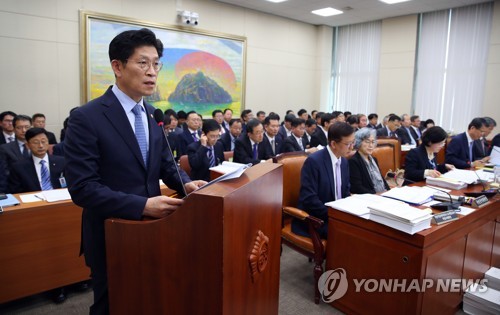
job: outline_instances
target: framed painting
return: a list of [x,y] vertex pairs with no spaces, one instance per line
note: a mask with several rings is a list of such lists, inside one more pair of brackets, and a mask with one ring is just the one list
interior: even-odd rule
[[244,108],[246,50],[246,38],[244,37],[203,31],[195,28],[153,23],[115,16],[80,10],[81,82],[82,104],[103,94],[110,85],[114,84],[114,74],[111,68],[108,52],[109,43],[118,34],[127,30],[145,28],[150,28],[163,43],[164,49],[161,59],[164,65],[158,74],[156,90],[153,95],[146,97],[147,101],[154,106],[163,110],[172,109],[176,111],[183,110],[187,112],[193,110],[201,114],[206,118],[211,117],[212,110],[229,108],[233,110],[233,116],[238,117]]

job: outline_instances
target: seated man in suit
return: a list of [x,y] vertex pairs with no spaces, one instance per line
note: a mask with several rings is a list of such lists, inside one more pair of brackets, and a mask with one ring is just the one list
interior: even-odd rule
[[421,124],[421,120],[419,116],[418,115],[414,115],[410,117],[411,125],[410,132],[411,130],[414,140],[415,138],[420,145],[421,142],[422,133]]
[[8,179],[7,170],[7,165],[4,158],[2,154],[0,154],[0,193],[5,193],[9,192],[7,188],[7,177]]
[[225,110],[224,108],[223,115],[224,121],[223,123],[227,131],[230,127],[230,123],[232,119],[233,111],[231,109],[227,108]]
[[191,167],[191,179],[199,179],[207,181],[210,181],[210,172],[209,168],[221,164],[224,159],[224,151],[222,143],[218,141],[220,129],[220,125],[216,120],[211,119],[204,121],[202,128],[202,134],[200,138],[200,141],[191,143],[188,147],[187,152],[189,163]]
[[224,118],[223,113],[221,110],[217,109],[212,112],[212,118],[219,123],[220,127],[220,134],[222,135],[229,131],[230,130],[226,129],[224,122]]
[[0,130],[2,131],[2,135],[0,135],[0,145],[3,144],[13,142],[15,141],[15,137],[13,124],[13,120],[16,115],[14,112],[10,111],[5,111],[1,113],[0,114]]
[[229,132],[226,133],[221,136],[219,141],[223,144],[224,151],[234,151],[235,142],[237,138],[241,135],[242,131],[242,125],[241,120],[237,119],[232,119],[229,124]]
[[397,135],[400,140],[401,144],[415,145],[416,146],[417,145],[417,141],[413,136],[411,132],[411,123],[410,116],[407,114],[403,114],[401,117],[401,124],[400,128],[395,131]]
[[263,140],[264,145],[267,147],[266,150],[272,152],[272,157],[282,153],[282,148],[284,141],[284,139],[280,133],[278,132],[280,127],[279,122],[280,118],[278,114],[270,113],[264,120],[264,131],[265,129]]
[[8,169],[10,169],[11,165],[16,162],[25,159],[30,158],[31,154],[29,148],[26,143],[25,135],[27,131],[31,128],[31,117],[24,115],[18,115],[14,117],[13,122],[15,137],[14,141],[0,146],[0,150],[1,150],[7,164]]
[[400,117],[394,114],[392,114],[388,117],[387,121],[386,126],[382,128],[377,129],[377,137],[394,137],[399,139],[399,137],[396,131],[400,126],[400,121],[401,121]]
[[282,139],[285,139],[291,135],[291,123],[294,118],[296,118],[295,115],[290,113],[285,115],[284,122],[279,128],[279,134],[281,135]]
[[492,148],[486,139],[491,133],[496,126],[496,122],[493,118],[489,117],[482,117],[485,119],[486,123],[486,130],[482,137],[479,139],[474,141],[474,155],[476,159],[481,159],[485,157],[490,155],[491,151],[491,147]]
[[[324,224],[318,231],[322,238],[327,238],[328,224],[328,209],[325,203],[349,196],[350,192],[349,167],[346,157],[350,153],[354,143],[354,129],[348,124],[337,122],[329,127],[328,134],[328,146],[324,149],[311,154],[305,161],[301,171],[301,185],[298,204],[298,208],[322,220]],[[292,221],[292,231],[297,234],[307,236],[309,235],[307,226],[303,221],[297,220]]]
[[[32,116],[32,119],[33,127],[41,128],[45,129],[46,123],[46,118],[44,114],[40,113],[37,113]],[[50,132],[46,130],[47,136],[48,134],[49,144],[53,145],[57,144],[57,141],[55,136],[54,133]]]
[[318,147],[316,146],[321,145],[325,148],[328,144],[327,135],[329,128],[330,125],[334,123],[334,118],[332,114],[328,113],[325,113],[321,115],[320,120],[321,121],[319,126],[317,127],[315,132],[311,137],[310,147]]
[[316,147],[308,148],[309,142],[308,144],[307,138],[304,137],[305,131],[305,123],[304,119],[300,118],[296,118],[292,120],[292,135],[285,140],[283,148],[283,152],[301,152],[299,151],[305,152],[312,153],[318,150]]
[[446,164],[451,164],[460,169],[465,169],[471,167],[478,167],[483,165],[489,161],[489,156],[480,159],[474,156],[474,141],[481,138],[487,130],[485,118],[474,118],[470,123],[466,132],[454,136],[447,147],[445,158]]
[[255,165],[259,163],[263,160],[266,160],[272,157],[272,152],[267,149],[269,148],[263,144],[264,130],[262,123],[257,119],[251,119],[247,124],[246,134],[243,135],[236,140],[234,152],[233,161],[238,163],[251,164]]
[[20,193],[44,190],[48,190],[66,187],[64,176],[64,158],[60,156],[49,156],[47,153],[49,146],[49,142],[46,130],[42,128],[31,128],[26,133],[26,142],[31,151],[31,158],[22,160],[11,165],[9,179],[9,190],[13,193]]
[[372,113],[368,115],[368,119],[369,123],[367,126],[369,128],[377,130],[378,120],[378,115],[376,113]]
[[304,137],[307,141],[308,145],[308,149],[310,146],[311,138],[317,128],[317,125],[316,120],[315,120],[311,118],[305,121],[305,130]]
[[253,114],[251,109],[246,109],[242,111],[240,116],[242,123],[242,131],[245,135],[246,133],[246,124],[247,124],[249,120],[253,119]]
[[187,154],[187,148],[191,143],[199,141],[201,134],[201,130],[199,130],[202,124],[202,120],[199,116],[195,111],[192,111],[187,114],[187,118],[182,132],[178,134],[178,155],[179,157],[183,155]]

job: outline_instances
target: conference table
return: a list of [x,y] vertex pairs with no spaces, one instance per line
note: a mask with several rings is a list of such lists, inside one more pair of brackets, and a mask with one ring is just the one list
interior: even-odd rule
[[[0,304],[13,300],[83,281],[88,280],[90,275],[90,270],[85,264],[83,256],[79,256],[80,249],[81,221],[82,209],[74,204],[71,200],[49,203],[45,201],[26,203],[4,208],[4,212],[0,216]],[[162,194],[171,195],[175,192],[162,185]],[[21,200],[16,193],[17,200]]]
[[[411,235],[372,221],[330,208],[329,215],[326,266],[325,270],[344,270],[348,286],[345,295],[331,302],[332,306],[349,314],[453,314],[460,308],[465,287],[462,282],[479,281],[491,266],[500,267],[500,198],[498,194],[486,204],[467,215],[458,215],[460,219],[439,225],[432,224],[430,228]],[[481,185],[470,185],[466,190],[449,192],[454,195],[461,195],[465,191],[482,191]]]

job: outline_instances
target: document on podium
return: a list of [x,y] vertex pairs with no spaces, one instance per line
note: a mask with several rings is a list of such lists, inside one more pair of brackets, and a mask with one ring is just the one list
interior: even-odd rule
[[219,182],[231,179],[238,178],[243,174],[246,169],[252,167],[252,163],[246,164],[224,161],[223,163],[217,166],[210,168],[211,171],[214,171],[225,174],[209,182],[195,191],[198,191],[218,182]]

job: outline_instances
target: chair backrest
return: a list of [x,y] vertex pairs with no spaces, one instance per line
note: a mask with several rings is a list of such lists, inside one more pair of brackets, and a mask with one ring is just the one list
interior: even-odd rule
[[390,170],[394,171],[400,168],[401,166],[400,162],[401,158],[401,145],[398,139],[381,139],[377,138],[377,146],[373,152],[373,157],[377,158],[382,177]]
[[280,154],[272,159],[276,163],[281,163],[283,166],[283,206],[297,207],[299,196],[300,191],[301,175],[301,170],[305,160],[307,158],[308,154],[304,152],[292,152]]
[[183,169],[190,178],[191,175],[191,167],[189,163],[188,156],[189,155],[181,155],[179,159],[179,164],[182,170]]
[[232,160],[234,153],[233,151],[232,151],[224,151],[224,157],[225,161],[230,161],[231,158]]
[[445,142],[445,144],[443,148],[438,152],[436,156],[436,160],[438,164],[441,164],[445,163],[445,156],[447,147],[452,138],[453,137],[448,137]]

